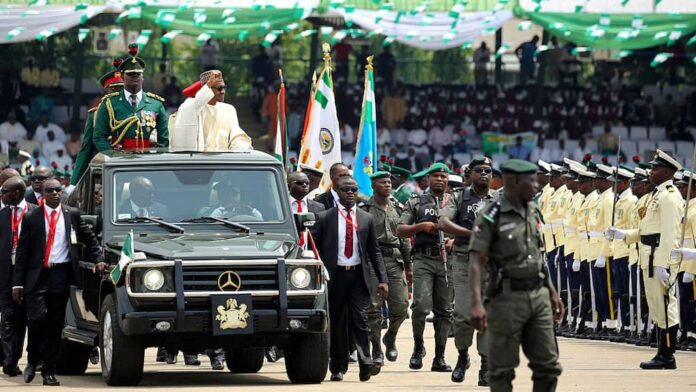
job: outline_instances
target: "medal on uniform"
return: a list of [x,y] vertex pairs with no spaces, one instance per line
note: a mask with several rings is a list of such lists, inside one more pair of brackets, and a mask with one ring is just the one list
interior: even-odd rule
[[638,208],[638,214],[641,219],[643,219],[645,216],[647,208],[644,206]]

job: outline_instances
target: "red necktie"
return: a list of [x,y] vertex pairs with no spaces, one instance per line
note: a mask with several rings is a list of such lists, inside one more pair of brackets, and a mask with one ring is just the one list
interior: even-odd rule
[[43,206],[44,201],[42,196],[38,196],[40,197],[37,197],[37,200],[38,206]]
[[46,243],[44,263],[44,267],[47,268],[49,267],[49,260],[52,248],[54,242],[57,223],[57,211],[53,210],[51,213],[49,223],[49,230]]
[[[304,231],[300,233],[299,246],[302,248],[304,248],[305,241],[304,236]],[[303,213],[302,200],[296,200],[297,206],[297,213]]]
[[351,209],[346,209],[347,214],[346,217],[346,232],[345,245],[344,254],[346,258],[351,258],[353,255],[353,234],[354,230],[353,223],[351,215]]
[[15,206],[13,207],[12,208],[12,218],[11,222],[12,232],[12,249],[15,250],[18,242],[18,228],[20,219],[21,219],[18,213],[20,211],[20,207]]

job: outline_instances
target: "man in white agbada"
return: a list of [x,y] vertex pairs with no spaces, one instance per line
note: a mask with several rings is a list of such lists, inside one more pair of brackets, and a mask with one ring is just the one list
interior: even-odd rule
[[221,71],[213,70],[202,73],[199,81],[184,89],[184,94],[189,96],[170,119],[170,150],[175,151],[218,151],[247,150],[252,149],[252,142],[250,138],[240,127],[236,110],[233,106],[224,102],[226,86]]

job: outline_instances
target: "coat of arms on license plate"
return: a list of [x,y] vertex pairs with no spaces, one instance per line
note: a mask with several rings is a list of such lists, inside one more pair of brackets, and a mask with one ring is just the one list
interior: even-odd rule
[[213,317],[212,321],[213,327],[213,331],[215,335],[235,334],[248,334],[253,333],[252,298],[251,295],[216,295],[211,297],[211,301]]

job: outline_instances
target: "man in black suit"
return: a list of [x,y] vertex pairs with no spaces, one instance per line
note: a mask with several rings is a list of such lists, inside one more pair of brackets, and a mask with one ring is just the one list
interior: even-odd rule
[[[371,291],[376,289],[384,300],[388,294],[388,282],[384,264],[377,240],[372,215],[356,208],[357,186],[355,180],[345,176],[336,182],[340,205],[318,214],[316,223],[312,230],[320,255],[329,276],[330,354],[331,381],[341,381],[348,367],[349,346],[352,340],[357,349],[360,368],[359,376],[361,381],[368,381],[371,375],[377,375],[380,370],[379,365],[374,365],[370,356],[367,318],[371,297]],[[370,268],[374,270],[379,282],[377,287],[371,285]]]
[[138,217],[157,217],[166,219],[169,215],[168,209],[165,205],[154,200],[155,193],[155,189],[151,181],[145,177],[139,176],[132,179],[129,186],[130,199],[125,201],[119,206],[117,219],[126,219]]
[[42,195],[43,183],[47,180],[53,178],[53,174],[52,170],[48,167],[44,166],[36,166],[29,179],[31,186],[31,191],[27,193],[25,197],[27,202],[31,204],[37,205],[41,205],[42,200],[43,196]]
[[316,196],[315,200],[323,205],[326,210],[330,209],[339,205],[338,201],[337,184],[342,177],[351,177],[350,170],[342,163],[335,163],[330,168],[329,174],[332,184],[332,188],[328,191],[317,196]]
[[[287,177],[287,182],[290,199],[291,208],[293,213],[305,213],[309,212],[316,215],[325,210],[324,205],[307,197],[310,191],[310,182],[308,176],[302,172],[290,172]],[[299,246],[305,249],[309,249],[306,233],[300,233]]]
[[88,225],[82,220],[79,211],[61,204],[62,186],[56,179],[49,179],[43,182],[43,205],[27,213],[22,222],[16,254],[16,260],[13,278],[12,297],[15,302],[22,303],[26,300],[27,320],[29,328],[28,355],[28,363],[24,373],[24,381],[29,384],[35,376],[36,366],[39,360],[43,361],[42,376],[44,385],[60,385],[55,376],[56,361],[62,333],[70,285],[79,282],[79,255],[78,240],[84,247],[83,254],[86,260],[96,262],[95,272],[103,272],[106,266],[98,242]]
[[26,213],[34,209],[36,205],[28,204],[25,200],[26,185],[17,172],[16,177],[11,177],[4,181],[0,190],[2,203],[2,209],[0,209],[0,308],[2,316],[0,335],[2,340],[2,348],[5,358],[3,365],[3,373],[11,377],[23,374],[17,365],[22,353],[26,328],[26,316],[25,307],[14,302],[12,298],[12,275],[14,267],[15,253],[18,242],[21,223]]

